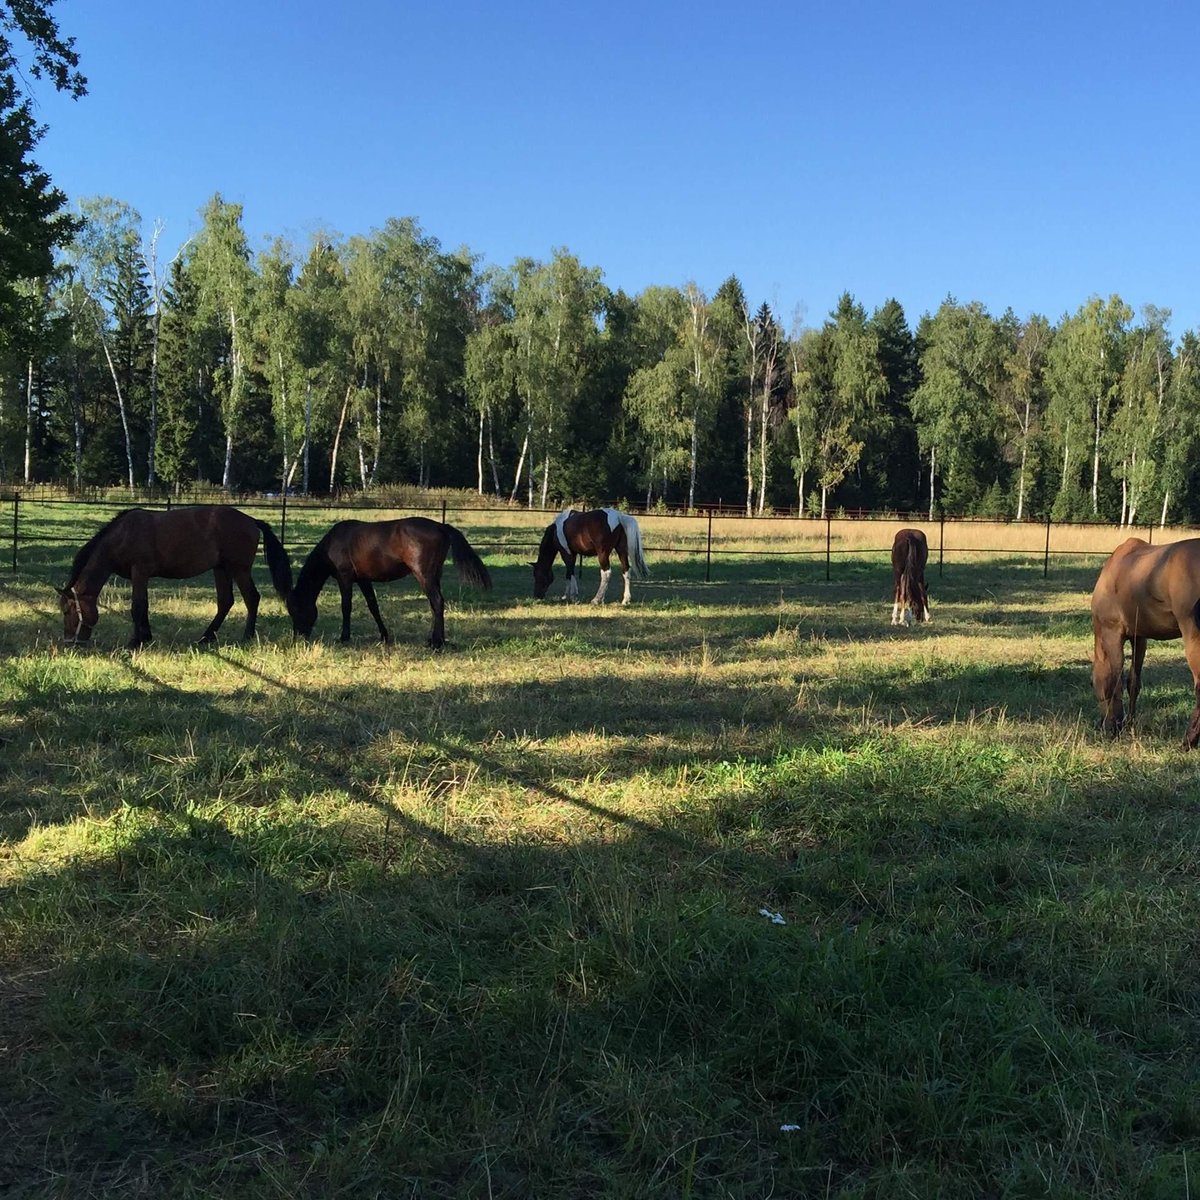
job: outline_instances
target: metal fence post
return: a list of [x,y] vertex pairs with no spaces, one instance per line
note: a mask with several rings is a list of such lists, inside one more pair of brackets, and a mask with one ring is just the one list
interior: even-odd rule
[[1048,577],[1049,554],[1050,550],[1051,527],[1052,519],[1050,514],[1048,513],[1046,521],[1046,534],[1044,560],[1044,579]]
[[944,512],[941,512],[939,516],[939,557],[938,561],[939,573],[940,578],[943,574],[944,546],[944,525],[945,521]]
[[17,571],[19,515],[20,493],[14,491],[13,498],[13,519],[12,552],[11,570],[15,574]]
[[287,508],[287,489],[286,482],[282,492],[281,520],[280,529],[280,540],[281,544],[286,545],[286,530]]
[[826,581],[830,581],[831,537],[831,518],[827,511],[826,518],[827,533],[826,546]]
[[1153,543],[1153,522],[1151,521],[1148,525],[1147,529],[1148,539],[1148,543],[1152,545]]
[[443,497],[441,507],[441,522],[444,526],[446,522],[447,504],[445,499]]
[[707,530],[706,559],[706,565],[705,582],[711,582],[711,558],[712,536],[712,508],[710,507],[708,511]]

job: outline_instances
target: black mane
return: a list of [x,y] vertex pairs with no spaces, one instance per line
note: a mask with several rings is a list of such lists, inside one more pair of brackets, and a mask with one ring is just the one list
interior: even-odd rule
[[81,573],[100,542],[109,534],[114,526],[131,512],[143,511],[139,509],[127,509],[118,513],[95,533],[80,549],[75,555],[65,588],[70,588],[77,582]]
[[309,553],[302,566],[293,589],[294,594],[301,599],[314,599],[320,592],[326,581],[333,572],[327,548],[330,535],[328,533],[317,546]]

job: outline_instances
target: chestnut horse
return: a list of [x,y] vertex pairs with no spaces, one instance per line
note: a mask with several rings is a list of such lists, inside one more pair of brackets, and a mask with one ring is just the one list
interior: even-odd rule
[[[1101,727],[1113,737],[1134,717],[1147,641],[1183,638],[1185,656],[1193,677],[1196,705],[1184,736],[1183,749],[1193,749],[1200,738],[1200,539],[1190,539],[1155,547],[1140,538],[1130,538],[1120,545],[1102,567],[1090,600],[1094,635],[1093,688],[1101,709]],[[1122,679],[1125,642],[1132,643],[1131,663],[1127,681],[1129,708],[1126,716],[1122,702]]]
[[152,641],[148,603],[149,578],[187,579],[212,570],[217,592],[217,613],[199,641],[211,644],[233,604],[233,583],[237,585],[248,611],[243,638],[253,638],[260,595],[250,574],[261,536],[273,584],[280,597],[286,599],[291,589],[291,566],[286,552],[269,525],[226,505],[207,505],[157,512],[136,508],[122,511],[99,530],[76,554],[66,586],[59,591],[66,641],[75,644],[87,641],[98,620],[98,595],[113,574],[131,581],[133,635],[128,647],[132,650]]
[[566,586],[563,599],[578,600],[576,556],[597,556],[600,568],[600,584],[592,604],[603,603],[610,581],[610,556],[615,551],[621,563],[624,583],[623,605],[631,602],[630,571],[642,580],[650,576],[643,557],[640,529],[636,519],[613,508],[605,508],[585,512],[565,510],[546,528],[539,548],[537,560],[532,563],[535,599],[543,599],[554,577],[552,563],[560,554],[566,566]]
[[913,619],[930,622],[928,595],[924,574],[928,556],[928,546],[925,534],[920,529],[906,528],[898,531],[895,536],[891,554],[894,580],[894,600],[891,623],[908,625]]
[[445,644],[444,601],[440,584],[444,561],[450,552],[461,579],[484,590],[492,587],[488,569],[457,528],[422,517],[374,522],[347,520],[335,524],[310,554],[303,565],[288,604],[296,633],[309,638],[317,618],[317,596],[331,575],[338,581],[342,603],[341,642],[349,642],[353,584],[357,584],[377,625],[382,642],[390,644],[391,636],[381,617],[372,583],[397,580],[411,573],[428,598],[433,616],[429,645],[438,650]]

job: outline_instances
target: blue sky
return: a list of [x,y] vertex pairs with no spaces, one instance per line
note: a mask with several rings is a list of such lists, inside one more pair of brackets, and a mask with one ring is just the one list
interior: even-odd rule
[[947,295],[1056,319],[1097,293],[1172,309],[1172,331],[1200,328],[1197,126],[1199,6],[1182,4],[914,3],[838,0],[823,4],[602,3],[265,3],[60,0],[54,10],[64,32],[76,38],[90,94],[73,104],[38,87],[39,116],[50,127],[35,156],[70,196],[111,195],[164,222],[167,251],[199,227],[198,210],[215,191],[240,204],[253,248],[282,233],[303,245],[316,229],[365,234],[392,216],[413,216],[448,249],[465,244],[486,262],[504,264],[564,246],[626,291],[693,280],[710,292],[736,272],[752,302],[768,301],[788,327],[799,305],[808,323],[819,323],[847,289],[870,310],[894,295],[913,324]]

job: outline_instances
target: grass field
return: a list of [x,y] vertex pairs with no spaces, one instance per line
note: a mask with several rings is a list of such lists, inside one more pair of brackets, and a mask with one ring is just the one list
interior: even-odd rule
[[[129,656],[128,587],[110,586],[92,648],[65,652],[54,592],[83,533],[35,544],[0,586],[0,1191],[11,1197],[1188,1197],[1200,1156],[1200,758],[1177,751],[1193,701],[1178,642],[1150,648],[1137,731],[1113,745],[1095,736],[1087,597],[1099,560],[1053,560],[1048,581],[1039,564],[955,562],[931,574],[932,626],[890,628],[890,574],[881,554],[844,555],[827,584],[822,560],[721,559],[707,585],[701,559],[660,556],[629,610],[531,602],[525,551],[487,554],[497,587],[486,597],[448,585],[447,652],[427,652],[428,606],[410,582],[379,589],[397,644],[382,650],[359,599],[352,645],[337,646],[336,590],[324,593],[318,643],[296,646],[261,567],[260,642],[241,647],[238,606],[215,653],[190,648],[214,607],[209,583],[152,585],[153,648]],[[512,533],[500,518],[471,541],[502,544]]]

